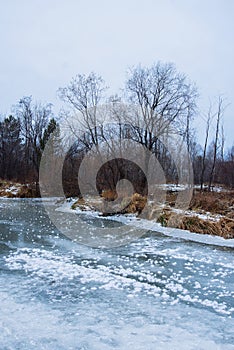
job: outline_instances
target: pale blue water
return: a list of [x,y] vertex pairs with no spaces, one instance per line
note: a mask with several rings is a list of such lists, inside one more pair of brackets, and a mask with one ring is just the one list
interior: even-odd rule
[[[190,242],[149,233],[128,245],[110,249],[96,249],[77,244],[62,236],[50,222],[39,201],[31,200],[15,200],[1,199],[0,204],[0,349],[126,349],[130,348],[135,349],[234,349],[234,249]],[[84,219],[80,228],[84,230]],[[107,219],[105,225],[112,225]]]

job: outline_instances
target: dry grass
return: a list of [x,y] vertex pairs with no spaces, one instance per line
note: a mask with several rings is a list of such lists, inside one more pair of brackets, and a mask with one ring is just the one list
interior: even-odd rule
[[19,189],[19,186],[21,185],[17,184],[3,180],[1,180],[0,183],[0,196],[10,198],[16,197],[16,195],[10,191],[9,192],[9,188],[13,187],[13,185],[15,189],[16,187],[18,192]]
[[[97,200],[99,199],[95,197],[91,197],[85,200],[82,198],[78,199],[72,206],[72,209],[76,209],[77,207],[82,210],[87,210],[87,207],[94,210],[97,210],[104,213],[103,215],[112,215],[112,213],[119,214],[137,214],[141,213],[145,206],[148,198],[137,193],[135,193],[130,197],[125,197],[122,193],[118,197],[116,192],[112,191],[103,191],[101,197],[105,200],[107,205],[103,204],[104,203]],[[123,209],[117,211],[113,211],[110,209],[116,206]],[[108,203],[113,201],[117,199],[117,200],[114,206],[108,206]],[[109,214],[108,212],[109,209]]]
[[167,206],[160,215],[157,220],[159,222],[164,226],[168,226],[188,230],[195,233],[217,235],[226,238],[234,238],[234,191],[214,192],[208,192],[206,191],[202,192],[198,190],[194,190],[193,198],[188,209],[202,214],[205,212],[215,215],[221,215],[222,217],[216,220],[203,219],[195,215],[184,215],[173,212],[173,208],[176,200],[176,193],[167,192],[166,202]]
[[81,197],[76,202],[72,204],[71,209],[76,210],[74,209],[78,208],[83,211],[92,210],[96,210],[100,209],[98,207],[94,205],[95,201],[95,199],[94,198],[87,200]]
[[194,194],[189,209],[194,210],[202,210],[210,212],[216,214],[226,215],[229,214],[233,214],[234,204],[234,191],[217,193],[218,192],[208,192],[194,191]]
[[128,214],[132,213],[136,213],[140,214],[144,208],[146,204],[147,200],[147,197],[141,195],[137,193],[134,193],[131,197],[129,203],[124,210],[126,214],[127,212]]
[[[35,183],[28,185],[24,185],[7,181],[0,181],[0,196],[10,198],[31,198],[40,197],[40,194],[38,186],[37,187]],[[10,191],[8,190],[12,187],[16,188],[15,189],[14,191]]]
[[208,234],[222,237],[226,239],[234,238],[234,219],[224,216],[219,219],[215,220],[203,219],[198,216],[186,213],[186,215],[174,212],[173,212],[171,208],[165,208],[162,212],[157,220],[162,226],[166,226],[173,227],[185,230],[189,230],[191,232],[202,234]]
[[116,200],[118,196],[116,191],[110,190],[103,190],[101,196],[102,197],[107,201],[112,201]]
[[17,197],[22,198],[36,198],[40,197],[40,193],[39,190],[35,184],[33,184],[29,186],[25,185],[23,185],[20,189],[17,195]]
[[82,211],[84,208],[85,205],[86,207],[86,203],[84,199],[83,198],[79,198],[76,202],[72,204],[71,209],[75,210],[76,208],[80,208]]

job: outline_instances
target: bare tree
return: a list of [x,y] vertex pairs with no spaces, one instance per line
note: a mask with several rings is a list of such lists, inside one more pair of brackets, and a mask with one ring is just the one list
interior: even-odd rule
[[223,115],[224,109],[223,103],[223,99],[220,97],[219,96],[218,103],[218,109],[216,115],[216,126],[215,137],[213,145],[213,156],[210,174],[209,176],[209,180],[208,189],[210,191],[213,181],[216,164],[218,148],[219,144],[219,135],[221,119]]
[[224,157],[225,141],[225,137],[224,126],[222,122],[221,129],[221,149],[220,151],[221,155],[220,153],[221,157],[221,161],[224,162]]
[[[189,144],[190,121],[196,108],[196,103],[197,91],[195,85],[190,83],[185,75],[178,72],[173,64],[169,63],[164,64],[159,62],[149,67],[138,66],[130,70],[128,79],[126,83],[126,92],[130,102],[136,106],[136,110],[129,116],[129,122],[134,130],[134,134],[133,139],[143,145],[151,152],[158,151],[161,147],[159,138],[163,139],[163,143],[167,144],[168,136],[172,133],[177,133],[187,138],[187,143]],[[145,168],[147,172],[149,165],[149,157],[150,153],[146,151],[145,162]],[[169,170],[172,174],[172,169]]]
[[185,75],[177,72],[174,65],[169,63],[166,64],[158,63],[149,68],[139,66],[130,71],[130,74],[126,84],[126,89],[131,101],[140,107],[140,115],[137,116],[136,125],[142,125],[144,128],[144,136],[140,135],[141,140],[150,150],[152,147],[155,139],[150,136],[154,135],[156,137],[167,132],[170,125],[173,124],[178,128],[180,128],[182,124],[186,124],[187,129],[189,125],[189,118],[191,118],[196,105],[197,90],[194,85],[189,82]]
[[[106,89],[105,83],[101,76],[99,76],[92,72],[88,75],[80,74],[75,77],[71,81],[67,86],[63,88],[59,88],[58,94],[62,101],[66,102],[72,110],[73,114],[73,118],[66,118],[70,120],[68,120],[68,125],[71,131],[77,136],[77,127],[89,132],[89,136],[91,137],[91,143],[96,144],[98,143],[98,136],[97,125],[100,123],[97,119],[97,108],[103,98],[104,93]],[[78,115],[78,119],[75,127],[72,123],[72,119],[74,120],[74,114]],[[83,141],[85,146],[88,147],[90,141],[84,138]],[[65,116],[67,117],[69,113],[65,112]]]
[[206,125],[206,129],[205,140],[203,149],[202,162],[201,172],[200,183],[200,189],[203,190],[204,180],[204,176],[206,168],[206,162],[207,150],[209,135],[211,123],[212,118],[211,111],[211,105],[210,105],[207,116]]
[[52,104],[44,104],[38,103],[32,104],[32,96],[29,97],[24,97],[21,99],[16,107],[16,114],[20,120],[21,124],[21,132],[24,143],[25,151],[24,153],[25,155],[26,172],[33,167],[37,178],[39,173],[39,167],[41,155],[43,148],[43,142],[44,134],[49,122],[50,118],[52,118]]
[[[71,148],[72,152],[68,152],[69,156],[66,161],[70,163],[70,169],[77,169],[82,159],[87,151],[92,149],[93,146],[99,151],[98,145],[103,138],[101,114],[99,109],[102,101],[104,100],[104,94],[107,88],[104,81],[101,76],[100,76],[92,72],[88,75],[80,74],[73,78],[67,86],[59,89],[58,94],[61,100],[67,104],[68,110],[63,111],[62,116],[69,131],[68,134],[69,143],[71,143]],[[64,137],[67,138],[65,131]],[[74,148],[73,142],[75,142],[75,146]],[[77,182],[76,177],[75,180]]]

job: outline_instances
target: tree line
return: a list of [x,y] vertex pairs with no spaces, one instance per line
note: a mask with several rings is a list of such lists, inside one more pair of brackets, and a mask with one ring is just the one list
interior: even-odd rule
[[23,97],[14,108],[14,113],[4,118],[0,122],[0,178],[8,180],[13,180],[25,183],[26,182],[34,182],[38,181],[40,161],[42,153],[51,133],[55,130],[58,124],[53,115],[52,110],[52,105],[50,104],[33,103],[31,95],[30,97]]
[[[150,67],[137,66],[130,70],[121,95],[108,96],[106,85],[102,77],[94,73],[77,75],[64,87],[58,88],[58,96],[64,103],[64,107],[58,117],[54,116],[52,104],[44,104],[33,101],[32,97],[24,97],[14,106],[12,114],[6,117],[2,116],[0,122],[0,178],[22,182],[37,182],[39,177],[39,170],[41,157],[46,144],[52,133],[57,129],[57,146],[62,147],[63,141],[59,133],[60,124],[66,124],[76,138],[66,155],[63,170],[64,182],[67,194],[73,194],[79,192],[79,188],[77,184],[77,175],[82,160],[91,149],[100,145],[104,142],[108,144],[110,150],[115,146],[116,140],[129,139],[145,147],[150,153],[155,155],[162,167],[168,182],[178,182],[178,173],[176,169],[174,160],[168,149],[166,140],[169,133],[175,133],[186,143],[193,167],[194,182],[203,189],[206,184],[210,190],[214,184],[222,184],[234,188],[234,146],[230,149],[225,149],[225,132],[223,124],[225,108],[224,101],[220,96],[215,105],[210,107],[208,112],[205,116],[206,122],[206,128],[204,132],[205,140],[203,146],[196,141],[196,119],[200,113],[197,106],[198,92],[196,86],[185,75],[178,72],[173,64],[157,62]],[[126,178],[133,182],[136,191],[141,192],[146,188],[146,175],[136,165],[123,159],[104,163],[97,176],[97,185],[100,191],[108,188],[113,189],[119,180]],[[106,114],[114,123],[104,124]],[[145,163],[147,168],[150,162],[146,155]]]

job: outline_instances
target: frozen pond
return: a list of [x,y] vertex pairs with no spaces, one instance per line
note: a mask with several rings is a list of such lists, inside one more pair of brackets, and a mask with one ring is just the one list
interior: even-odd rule
[[[40,202],[33,200],[18,200],[0,199],[0,349],[67,349],[129,349],[192,349],[234,349],[234,249],[230,247],[221,247],[188,241],[149,232],[144,236],[127,245],[116,248],[96,249],[75,243],[59,233],[49,220]],[[81,231],[86,223],[77,216],[77,220],[81,220]],[[107,219],[105,225],[112,225]]]

